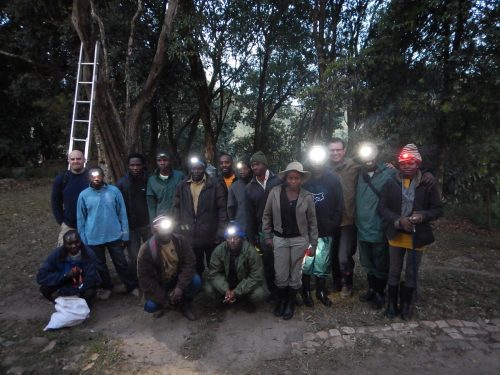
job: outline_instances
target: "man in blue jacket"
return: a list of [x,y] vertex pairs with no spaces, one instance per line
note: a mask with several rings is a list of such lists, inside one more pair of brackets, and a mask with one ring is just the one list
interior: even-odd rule
[[76,220],[76,214],[77,202],[80,192],[87,188],[89,184],[87,176],[84,169],[85,159],[83,153],[78,150],[74,150],[69,153],[68,157],[69,169],[58,175],[53,182],[51,197],[51,204],[53,213],[57,223],[60,225],[60,232],[58,238],[57,246],[62,246],[63,242],[63,235],[71,229],[76,229],[77,225]]
[[96,294],[96,288],[100,282],[100,278],[96,266],[96,258],[94,252],[82,243],[79,234],[74,230],[70,230],[63,235],[63,245],[56,248],[45,261],[39,270],[37,276],[37,282],[39,283],[41,293],[48,299],[53,302],[58,296],[77,296],[86,300],[89,307]]
[[113,284],[106,263],[106,250],[107,248],[116,270],[126,288],[126,292],[131,292],[135,295],[139,296],[137,277],[131,270],[124,252],[125,245],[129,238],[128,222],[125,204],[122,195],[117,187],[104,183],[104,171],[97,166],[89,170],[90,186],[80,194],[77,205],[77,218],[78,230],[83,242],[93,250],[97,258],[98,271],[102,280],[102,286],[103,290],[100,295],[100,299],[108,299],[113,288]]

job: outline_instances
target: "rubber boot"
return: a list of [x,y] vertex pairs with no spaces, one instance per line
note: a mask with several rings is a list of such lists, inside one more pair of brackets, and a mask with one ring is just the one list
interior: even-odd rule
[[374,296],[372,300],[372,307],[377,310],[381,309],[385,304],[385,289],[387,281],[384,279],[375,278]]
[[388,302],[384,315],[389,318],[391,319],[395,318],[398,312],[397,306],[399,286],[398,285],[394,286],[389,284],[388,289]]
[[332,301],[328,298],[328,293],[326,287],[326,278],[324,278],[316,277],[316,298],[320,301],[326,306],[329,307],[332,305]]
[[376,278],[372,275],[367,275],[368,286],[368,290],[364,293],[359,296],[359,301],[364,302],[368,302],[372,301],[375,295],[375,286]]
[[278,302],[274,310],[274,315],[278,317],[283,316],[287,302],[287,300],[288,288],[284,287],[286,288],[277,288],[277,292],[276,293],[278,297]]
[[288,298],[283,315],[283,319],[285,320],[289,320],[292,318],[294,314],[295,302],[296,295],[298,290],[290,287],[288,289]]
[[192,306],[192,299],[190,298],[184,298],[184,299],[181,304],[181,312],[184,317],[191,321],[195,321],[196,317],[193,311]]
[[343,275],[344,285],[342,286],[341,295],[342,298],[348,298],[352,296],[353,292],[352,293],[353,285],[353,274],[351,273],[349,274],[345,274]]
[[413,296],[414,288],[407,287],[403,284],[402,283],[400,292],[401,306],[401,318],[404,320],[410,320],[412,317],[412,312],[411,305]]
[[304,304],[309,307],[313,307],[314,303],[312,298],[310,284],[311,276],[309,275],[302,275],[302,299]]

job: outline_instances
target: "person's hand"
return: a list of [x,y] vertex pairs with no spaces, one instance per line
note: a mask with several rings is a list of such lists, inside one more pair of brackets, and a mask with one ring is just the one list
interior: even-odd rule
[[176,287],[170,294],[170,303],[173,305],[178,304],[180,301],[183,295],[183,291],[179,288]]
[[129,242],[130,241],[126,241],[122,240],[120,245],[122,248],[126,248],[128,246]]
[[227,290],[225,294],[225,299],[224,297],[223,303],[233,304],[236,300],[235,294],[233,290]]
[[311,246],[306,249],[305,255],[310,257],[314,257],[316,252],[316,248],[315,246]]
[[80,268],[75,266],[71,269],[65,274],[65,277],[69,279],[78,279],[81,273],[81,269]]
[[266,238],[265,241],[266,246],[270,247],[268,248],[273,248],[273,242],[272,238]]
[[399,225],[404,231],[409,232],[413,232],[414,224],[412,223],[408,217],[403,217],[399,219]]
[[423,215],[419,213],[415,213],[415,212],[409,217],[409,221],[413,224],[417,224],[422,223],[423,219]]
[[422,185],[430,187],[432,187],[434,186],[436,182],[436,179],[430,172],[426,172],[422,174],[421,181]]

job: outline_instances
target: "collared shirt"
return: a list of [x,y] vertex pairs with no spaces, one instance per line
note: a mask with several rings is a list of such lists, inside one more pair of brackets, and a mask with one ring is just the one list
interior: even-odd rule
[[201,181],[197,182],[193,181],[191,176],[187,182],[190,183],[190,189],[193,201],[193,209],[196,216],[198,205],[199,196],[206,182],[206,175],[204,175]]
[[126,207],[121,193],[119,189],[112,185],[104,185],[101,189],[97,190],[90,186],[79,195],[77,206],[77,223],[78,231],[83,242],[88,245],[99,245],[119,240],[128,241],[129,237],[129,231]]
[[267,169],[265,174],[265,178],[263,182],[262,182],[256,177],[255,179],[260,186],[265,190],[266,188],[267,182],[269,178],[270,174],[270,173],[269,169]]

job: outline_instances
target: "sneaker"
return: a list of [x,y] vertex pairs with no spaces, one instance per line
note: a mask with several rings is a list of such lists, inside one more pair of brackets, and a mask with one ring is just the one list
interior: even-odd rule
[[352,285],[344,285],[341,290],[340,296],[343,298],[348,298],[352,296]]
[[112,293],[112,291],[108,289],[100,289],[97,294],[97,298],[101,300],[108,300],[110,297]]
[[130,291],[130,295],[131,294],[135,297],[139,298],[140,296],[140,292],[139,288],[134,288],[134,289]]

